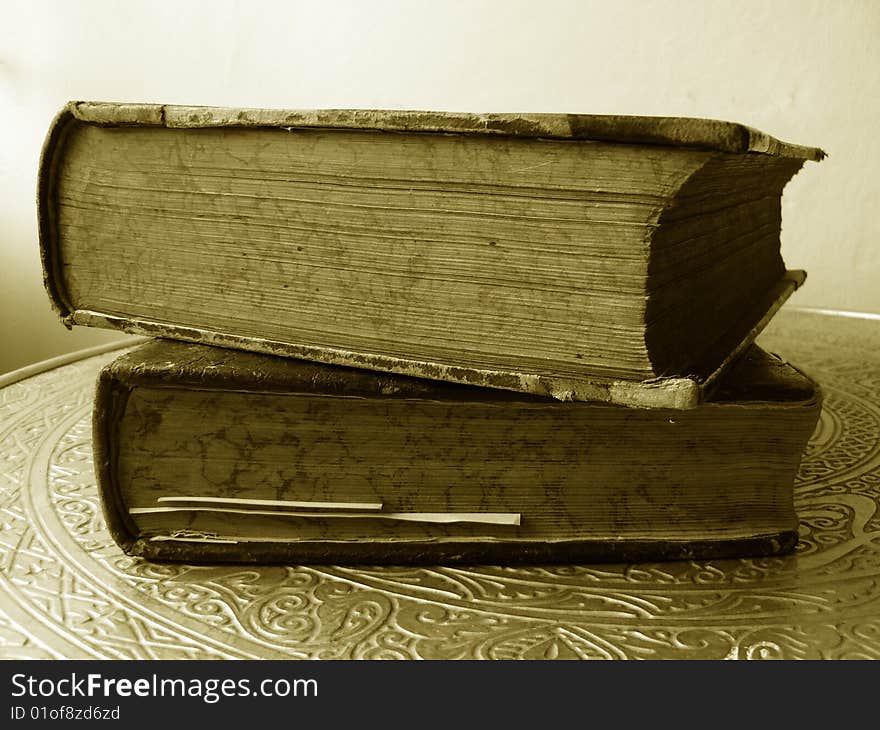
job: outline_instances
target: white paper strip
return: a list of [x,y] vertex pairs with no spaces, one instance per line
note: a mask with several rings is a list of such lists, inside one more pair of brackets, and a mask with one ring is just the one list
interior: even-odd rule
[[321,512],[266,510],[257,510],[202,506],[176,506],[174,507],[146,507],[129,509],[129,514],[136,515],[182,512],[210,512],[267,516],[277,517],[352,518],[387,519],[401,521],[433,523],[450,523],[463,522],[498,525],[519,525],[521,518],[520,513],[461,513],[445,512],[435,513],[399,512],[395,513],[369,512]]
[[195,503],[213,505],[231,505],[294,508],[317,509],[362,510],[382,510],[383,503],[302,501],[229,498],[194,496],[176,496],[174,497],[159,497],[156,502],[163,503]]

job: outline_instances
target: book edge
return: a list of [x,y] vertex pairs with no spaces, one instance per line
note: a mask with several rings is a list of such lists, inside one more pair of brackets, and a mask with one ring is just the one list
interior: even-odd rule
[[581,401],[607,403],[642,408],[666,408],[678,410],[693,408],[702,402],[723,374],[749,346],[804,278],[804,272],[787,272],[780,283],[781,290],[765,313],[721,364],[703,378],[696,376],[659,378],[641,381],[628,381],[598,376],[579,378],[551,377],[530,373],[462,367],[386,356],[359,353],[338,349],[287,343],[260,338],[243,337],[200,328],[183,327],[144,319],[123,317],[87,310],[76,310],[66,317],[66,324],[99,327],[120,330],[131,334],[159,337],[310,361],[422,378],[533,394],[563,401]]
[[794,551],[798,538],[798,531],[794,528],[749,536],[712,539],[673,540],[630,538],[604,538],[549,540],[460,539],[360,541],[307,540],[291,542],[243,542],[187,540],[164,539],[160,542],[140,537],[125,548],[127,554],[159,562],[331,564],[491,564],[582,562],[630,562],[698,559],[715,559],[782,555]]
[[108,126],[146,125],[182,129],[234,127],[316,128],[428,133],[497,135],[530,138],[543,138],[696,147],[732,153],[755,153],[817,161],[827,156],[822,149],[784,142],[758,130],[736,122],[686,117],[569,114],[555,113],[478,113],[399,110],[330,109],[326,110],[294,110],[103,102],[71,101],[66,108],[80,122]]
[[[504,389],[480,387],[357,368],[330,365],[297,359],[258,354],[253,352],[160,338],[148,340],[123,353],[105,366],[106,377],[117,380],[120,387],[131,391],[137,388],[231,392],[256,395],[295,396],[347,399],[381,399],[493,405],[502,408],[515,404],[540,406],[561,405],[557,399]],[[719,407],[727,409],[770,405],[780,409],[813,407],[821,403],[822,393],[815,379],[780,356],[766,351],[753,343],[737,362],[755,352],[786,368],[809,385],[810,393],[801,398],[746,398],[702,401],[700,408]],[[234,361],[237,355],[257,358],[264,357],[281,362],[310,366],[305,372],[268,370],[256,377],[261,365],[252,361],[239,369]],[[226,354],[233,362],[212,362],[204,350]],[[172,348],[191,348],[196,353],[192,360],[183,360]],[[622,408],[619,404],[589,401],[580,405],[604,408]],[[321,376],[321,368],[339,377],[335,382]],[[670,410],[643,408],[643,411]]]
[[317,362],[328,365],[334,365],[455,383],[527,393],[563,401],[582,401],[608,403],[648,408],[659,407],[680,410],[694,407],[702,401],[702,385],[692,377],[668,378],[629,382],[608,378],[556,378],[527,373],[462,367],[379,355],[365,354],[332,348],[293,344],[261,338],[243,337],[200,328],[185,327],[138,318],[123,317],[87,310],[75,310],[66,317],[66,324],[106,328],[149,337],[163,338]]

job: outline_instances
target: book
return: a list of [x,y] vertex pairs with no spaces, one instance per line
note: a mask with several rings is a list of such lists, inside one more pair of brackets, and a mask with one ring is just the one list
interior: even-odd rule
[[573,115],[473,114],[379,111],[277,111],[156,105],[72,102],[58,116],[44,144],[39,185],[40,238],[47,290],[65,324],[116,328],[124,331],[574,400],[603,401],[635,406],[687,408],[697,405],[803,279],[803,271],[787,272],[780,254],[781,190],[806,160],[821,160],[822,150],[785,143],[741,124],[701,119]]
[[778,554],[792,549],[798,537],[792,486],[803,450],[820,414],[821,393],[813,382],[793,367],[753,346],[727,374],[710,401],[691,409],[640,409],[602,403],[562,402],[546,397],[349,368],[167,340],[152,340],[107,365],[99,377],[94,414],[94,444],[97,481],[107,523],[115,540],[127,553],[155,560],[198,562],[393,563],[520,562],[665,559]]

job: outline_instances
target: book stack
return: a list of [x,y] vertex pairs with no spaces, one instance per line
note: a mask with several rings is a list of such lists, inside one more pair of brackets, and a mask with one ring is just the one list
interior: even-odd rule
[[43,151],[39,194],[40,234],[47,291],[65,324],[106,327],[156,338],[107,365],[99,379],[93,418],[96,473],[108,526],[125,552],[158,560],[241,562],[405,563],[624,560],[775,554],[792,549],[798,537],[792,482],[822,404],[817,386],[802,372],[752,344],[756,336],[805,276],[785,268],[780,253],[782,188],[807,160],[821,161],[822,150],[784,143],[740,124],[698,119],[562,115],[489,115],[376,111],[282,111],[71,102],[55,120]]

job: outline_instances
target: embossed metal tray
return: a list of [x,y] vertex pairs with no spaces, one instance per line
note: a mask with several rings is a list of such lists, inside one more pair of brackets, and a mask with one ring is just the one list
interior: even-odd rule
[[110,538],[101,517],[91,460],[90,413],[96,372],[116,353],[95,354],[65,365],[19,372],[0,389],[0,658],[879,658],[880,646],[880,320],[784,310],[758,341],[764,348],[782,354],[818,380],[826,394],[825,408],[800,470],[795,502],[802,521],[797,554],[783,558],[640,564],[521,567],[486,566],[419,568],[367,567],[196,567],[152,564],[124,556]]

